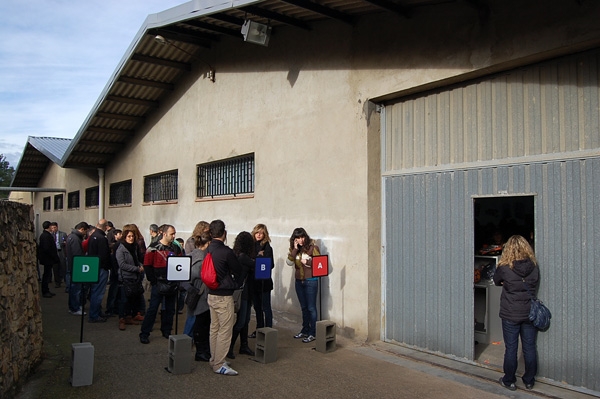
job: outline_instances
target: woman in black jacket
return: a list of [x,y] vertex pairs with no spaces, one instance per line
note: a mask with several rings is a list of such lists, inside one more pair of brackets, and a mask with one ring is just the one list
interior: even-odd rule
[[498,380],[502,386],[510,390],[516,390],[516,373],[518,362],[517,356],[518,350],[518,340],[520,335],[525,365],[525,372],[521,378],[527,389],[533,389],[537,367],[537,350],[536,346],[537,330],[529,320],[530,303],[531,295],[535,295],[539,282],[539,270],[533,250],[525,238],[516,234],[508,239],[505,245],[493,279],[495,284],[503,287],[500,302],[500,310],[499,315],[502,320],[503,337],[505,344],[505,350],[503,367],[505,375]]

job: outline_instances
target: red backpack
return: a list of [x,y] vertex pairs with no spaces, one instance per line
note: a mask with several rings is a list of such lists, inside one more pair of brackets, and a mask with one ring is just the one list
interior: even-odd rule
[[207,253],[203,261],[201,271],[201,278],[203,282],[209,289],[213,290],[218,289],[219,285],[218,278],[214,265],[211,253]]

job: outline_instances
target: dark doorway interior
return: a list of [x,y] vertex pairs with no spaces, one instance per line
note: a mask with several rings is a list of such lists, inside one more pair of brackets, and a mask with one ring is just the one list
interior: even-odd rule
[[502,339],[501,322],[498,315],[501,287],[494,286],[492,279],[502,251],[502,245],[511,236],[517,234],[521,235],[530,241],[534,246],[534,195],[522,196],[483,197],[474,199],[474,264],[475,276],[474,280],[475,352],[474,360],[495,368],[502,369],[504,350],[504,343]]

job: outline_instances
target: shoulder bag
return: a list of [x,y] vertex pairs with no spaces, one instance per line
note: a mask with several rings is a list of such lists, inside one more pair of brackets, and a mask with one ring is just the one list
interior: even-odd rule
[[527,284],[523,278],[522,280],[530,296],[530,300],[531,306],[529,314],[529,319],[536,328],[543,331],[548,329],[550,324],[550,320],[552,316],[550,310],[544,305],[542,301],[533,296]]

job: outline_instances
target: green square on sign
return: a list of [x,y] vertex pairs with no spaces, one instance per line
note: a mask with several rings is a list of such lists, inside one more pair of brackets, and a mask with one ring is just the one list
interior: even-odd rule
[[97,283],[99,279],[99,257],[95,256],[74,256],[73,261],[72,272],[71,277],[71,281],[75,283]]

